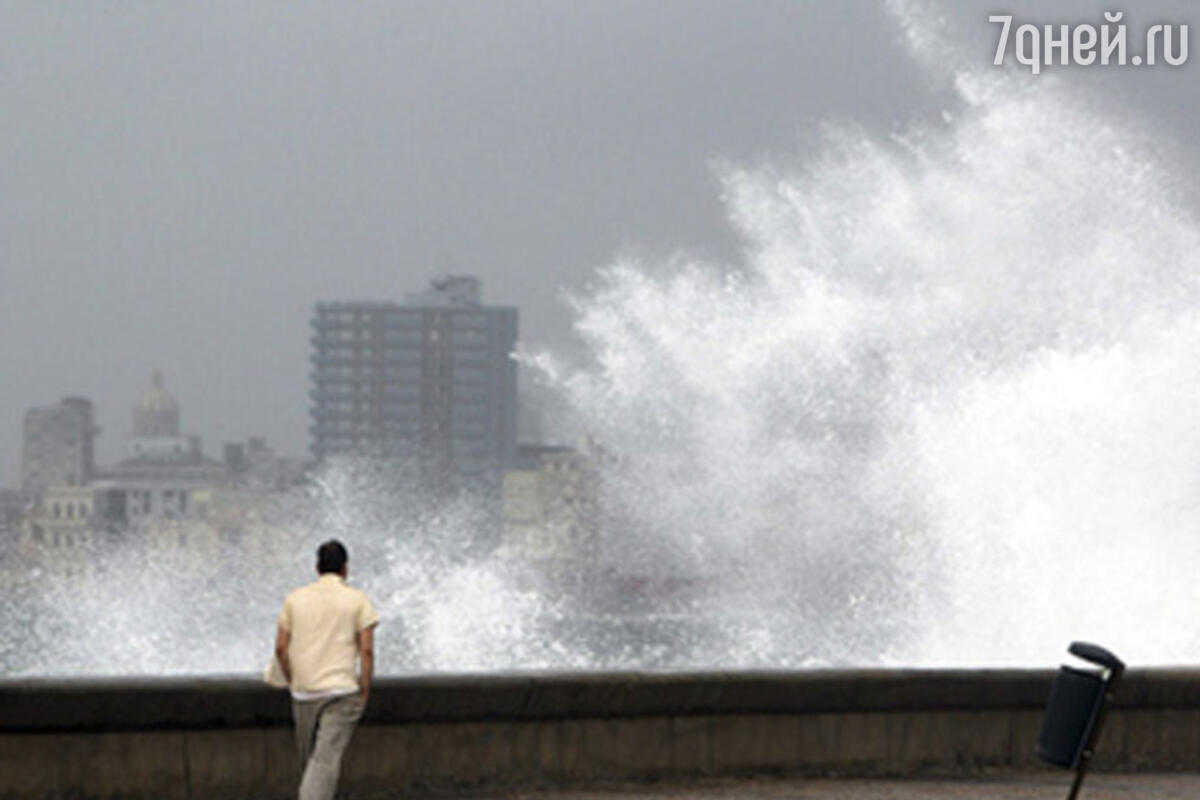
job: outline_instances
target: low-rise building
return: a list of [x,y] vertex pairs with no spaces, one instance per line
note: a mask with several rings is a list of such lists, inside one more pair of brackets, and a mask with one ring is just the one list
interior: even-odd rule
[[26,500],[21,492],[12,490],[0,489],[0,534],[10,531],[19,520],[26,505]]
[[559,446],[523,445],[519,448],[518,467],[506,472],[504,480],[504,532],[500,554],[509,559],[537,565],[544,571],[554,572],[587,562],[596,544],[598,490],[595,453],[587,442],[575,449]]
[[81,486],[60,484],[44,487],[41,501],[28,509],[22,520],[16,552],[29,563],[57,574],[75,577],[90,572],[93,564],[91,549],[97,532],[96,521],[97,489],[93,486]]
[[224,463],[229,475],[229,481],[233,486],[262,491],[282,491],[303,481],[314,463],[309,459],[280,456],[266,442],[264,438],[255,436],[243,442],[227,443],[224,448]]

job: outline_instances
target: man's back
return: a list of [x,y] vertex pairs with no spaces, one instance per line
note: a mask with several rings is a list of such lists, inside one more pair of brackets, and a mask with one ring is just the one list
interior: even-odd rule
[[342,577],[334,573],[325,573],[315,582],[300,588],[288,595],[279,618],[279,626],[290,633],[288,651],[291,670],[291,688],[297,697],[358,691],[359,687],[357,664],[359,633],[378,622],[378,617],[365,593],[346,585]]

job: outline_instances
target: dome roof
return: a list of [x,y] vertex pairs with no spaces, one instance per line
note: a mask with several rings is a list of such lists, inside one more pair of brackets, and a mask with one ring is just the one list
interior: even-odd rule
[[180,412],[178,401],[165,389],[161,373],[156,370],[153,375],[151,388],[144,392],[133,409],[134,436],[178,436]]

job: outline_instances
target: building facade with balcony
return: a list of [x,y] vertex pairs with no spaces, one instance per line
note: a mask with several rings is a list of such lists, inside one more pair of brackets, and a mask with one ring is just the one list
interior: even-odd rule
[[448,494],[464,489],[485,489],[498,497],[504,470],[516,461],[517,367],[512,355],[519,325],[517,308],[482,305],[478,280],[465,276],[451,276],[434,281],[427,291],[409,295],[405,302],[325,302],[317,304],[312,320],[311,452],[319,461],[339,456],[380,457],[411,467],[413,478],[433,494]]

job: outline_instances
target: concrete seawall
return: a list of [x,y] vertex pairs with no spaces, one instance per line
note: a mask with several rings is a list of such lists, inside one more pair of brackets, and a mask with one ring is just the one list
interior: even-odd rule
[[[836,671],[659,674],[534,674],[380,679],[344,765],[341,797],[361,797],[752,774],[871,776],[959,775],[1035,768],[1034,745],[1053,673],[1049,671],[840,670]],[[0,681],[0,798],[282,798],[295,794],[296,768],[287,695],[250,679],[165,679]],[[1095,767],[1110,770],[1200,770],[1200,670],[1129,671],[1105,729]]]

